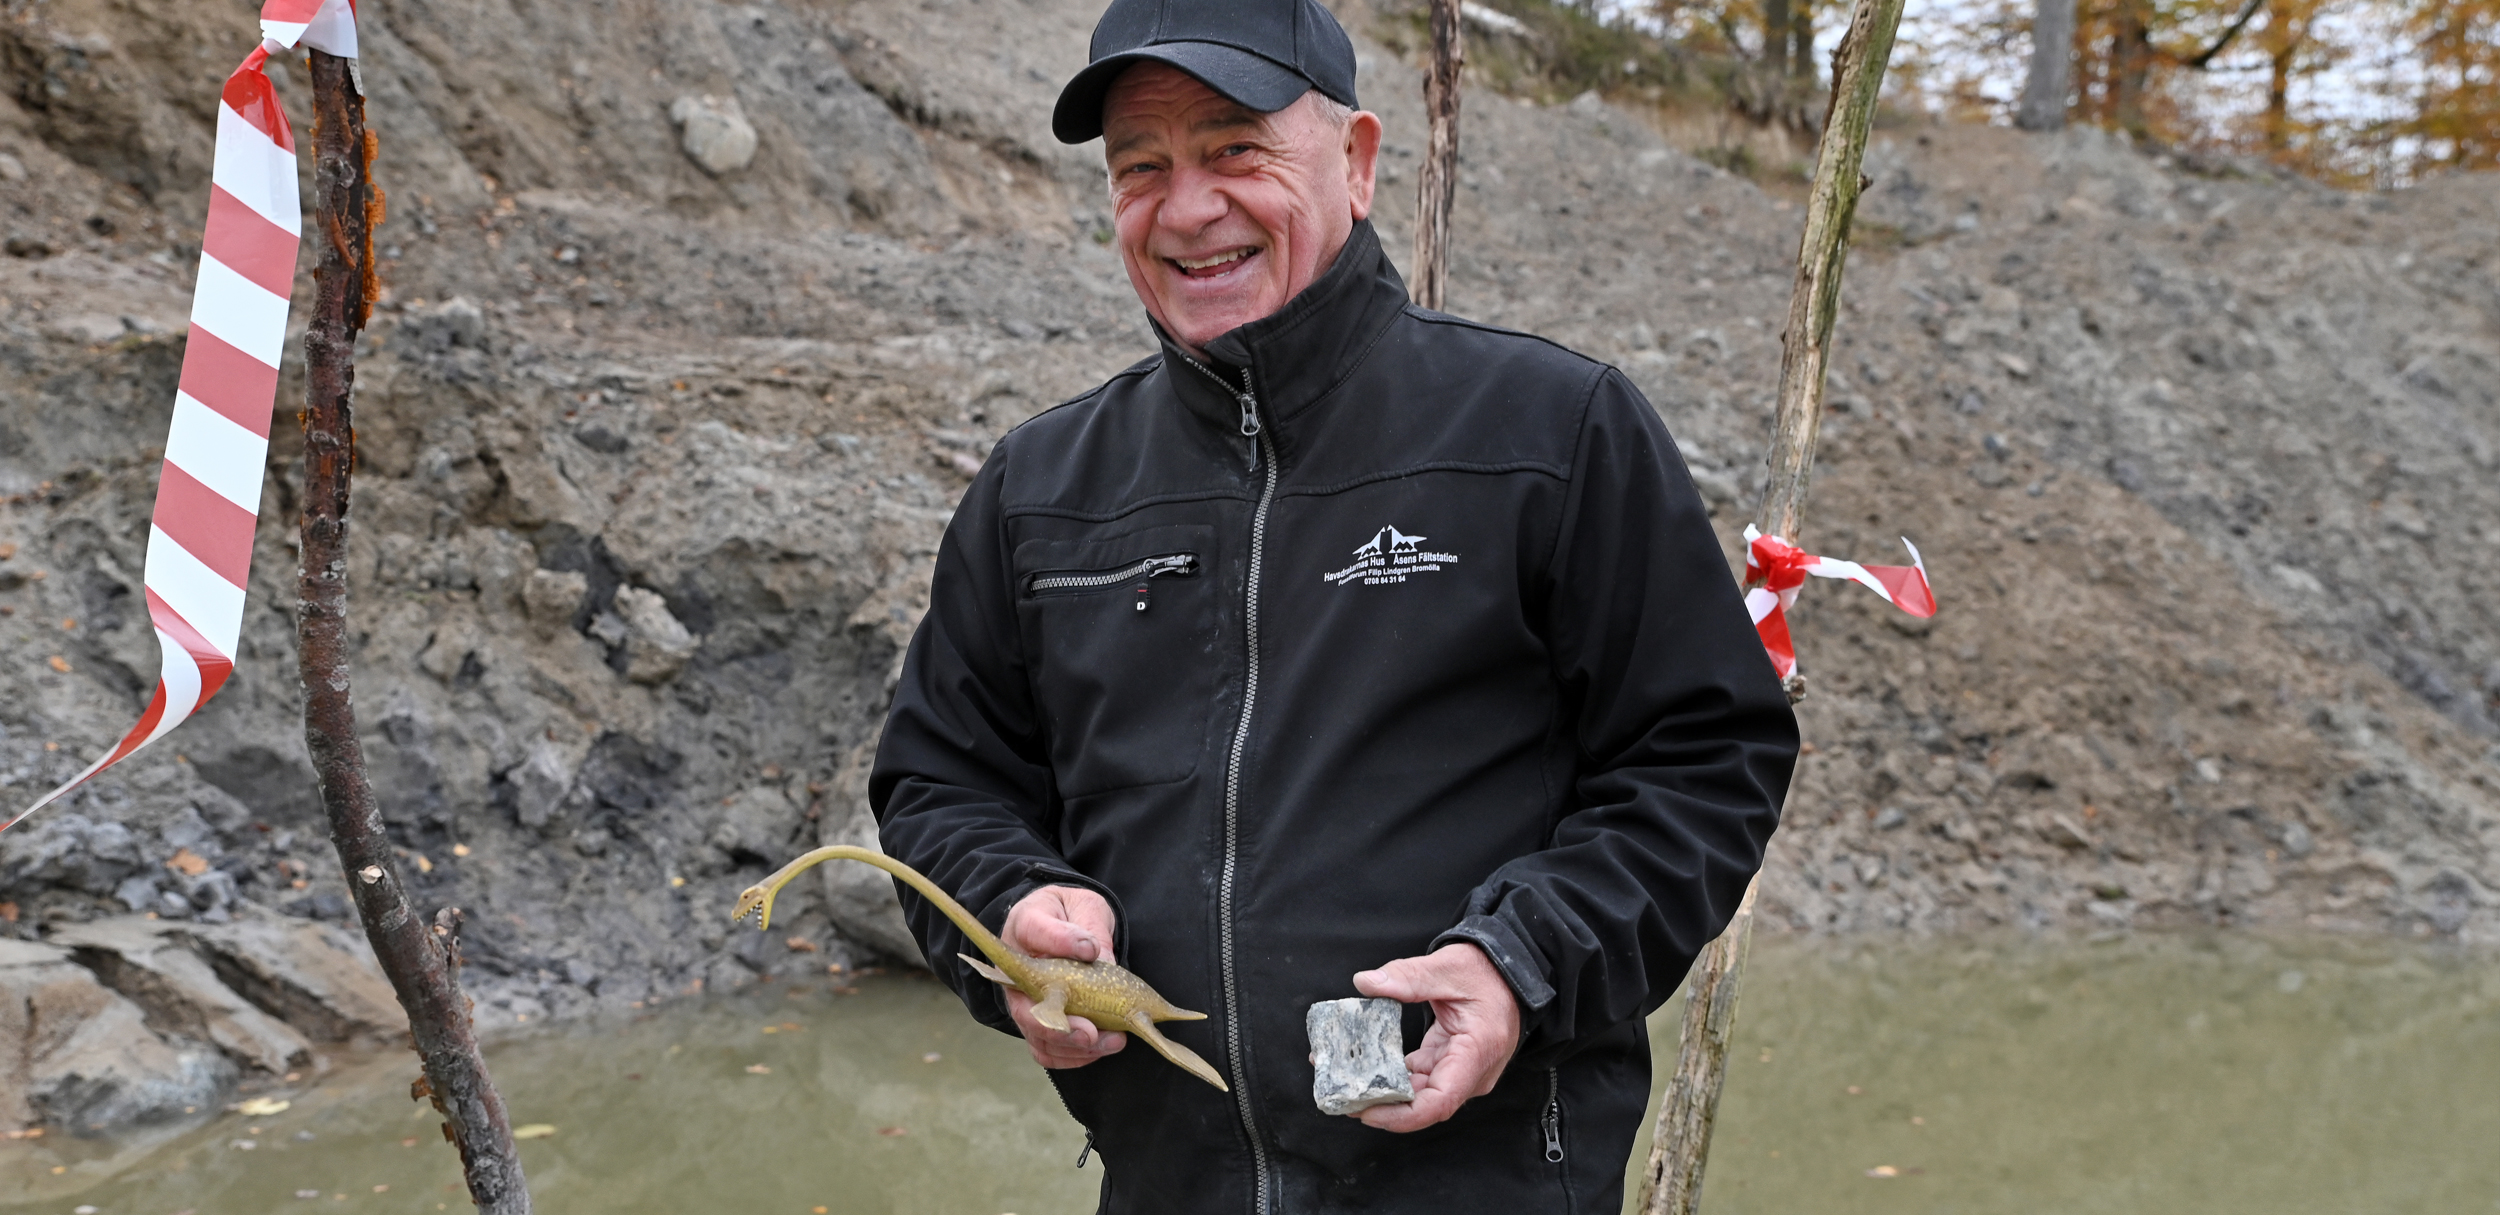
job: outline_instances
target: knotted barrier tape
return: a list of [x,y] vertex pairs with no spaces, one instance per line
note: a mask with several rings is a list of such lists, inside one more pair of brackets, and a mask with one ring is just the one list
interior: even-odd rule
[[1902,541],[1913,559],[1912,566],[1873,566],[1807,554],[1777,537],[1764,536],[1750,523],[1743,534],[1747,543],[1746,606],[1781,679],[1794,675],[1798,665],[1785,616],[1808,577],[1846,579],[1865,585],[1908,614],[1921,618],[1932,617],[1938,609],[1918,550],[1904,537]]
[[259,20],[264,39],[224,83],[218,112],[210,200],[190,322],[144,563],[145,598],[161,650],[160,684],[136,725],[104,757],[3,824],[3,831],[175,728],[219,690],[234,670],[279,368],[285,341],[302,219],[293,133],[264,68],[269,56],[302,45],[351,59],[357,54],[353,0],[266,0]]

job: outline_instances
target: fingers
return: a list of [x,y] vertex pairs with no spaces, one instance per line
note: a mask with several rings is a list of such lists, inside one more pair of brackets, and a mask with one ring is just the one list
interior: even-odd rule
[[1102,1031],[1086,1018],[1075,1016],[1068,1017],[1069,1028],[1063,1032],[1040,1025],[1032,1016],[1033,1001],[1020,990],[1007,989],[1005,993],[1008,1009],[1036,1061],[1046,1068],[1069,1068],[1082,1066],[1124,1049],[1128,1037],[1123,1033]]
[[1068,958],[1089,962],[1107,958],[1114,938],[1114,918],[1107,901],[1094,891],[1069,887],[1045,887],[1025,896],[1011,909],[1000,935],[1009,945],[1031,956]]

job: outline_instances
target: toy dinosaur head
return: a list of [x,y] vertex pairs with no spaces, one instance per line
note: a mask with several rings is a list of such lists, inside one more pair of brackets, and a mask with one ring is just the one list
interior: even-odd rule
[[748,887],[739,896],[733,908],[733,921],[742,921],[751,913],[756,913],[758,930],[768,929],[774,896],[785,880],[776,873],[775,877]]

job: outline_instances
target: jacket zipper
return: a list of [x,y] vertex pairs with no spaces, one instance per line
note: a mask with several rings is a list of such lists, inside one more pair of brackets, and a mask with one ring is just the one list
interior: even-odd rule
[[1550,1163],[1560,1163],[1564,1158],[1560,1129],[1559,1080],[1558,1069],[1549,1069],[1548,1101],[1541,1115],[1541,1128],[1543,1135],[1545,1159]]
[[1151,579],[1166,576],[1194,576],[1198,571],[1198,557],[1191,553],[1178,553],[1145,558],[1121,569],[1099,573],[1035,574],[1028,586],[1028,593],[1036,595],[1053,591],[1089,591],[1132,581],[1137,582],[1134,610],[1140,612],[1148,610],[1150,599],[1149,583]]
[[1268,1154],[1256,1120],[1243,1055],[1234,937],[1233,896],[1238,861],[1240,777],[1259,686],[1260,593],[1265,528],[1279,477],[1275,453],[1259,417],[1249,368],[1242,369],[1242,385],[1236,390],[1206,365],[1184,355],[1183,360],[1235,396],[1241,410],[1240,432],[1254,441],[1253,459],[1264,464],[1262,489],[1253,515],[1245,597],[1246,664],[1244,693],[1226,772],[1224,810],[1225,840],[1219,892],[1220,963],[1226,1012],[1226,1043],[1237,1107],[1253,1153],[1255,1170],[1255,1213],[1269,1215],[1271,1198]]

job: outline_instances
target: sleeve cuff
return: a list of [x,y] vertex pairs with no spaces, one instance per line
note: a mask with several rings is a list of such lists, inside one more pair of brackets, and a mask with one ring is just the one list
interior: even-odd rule
[[1555,989],[1545,976],[1540,957],[1505,921],[1490,915],[1471,915],[1433,940],[1432,949],[1456,942],[1472,943],[1485,952],[1513,991],[1526,1015],[1541,1013],[1555,998]]

